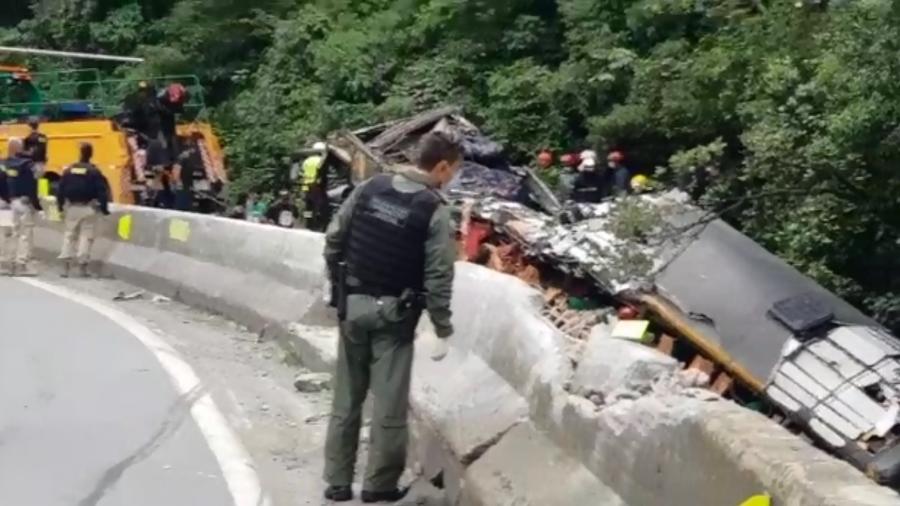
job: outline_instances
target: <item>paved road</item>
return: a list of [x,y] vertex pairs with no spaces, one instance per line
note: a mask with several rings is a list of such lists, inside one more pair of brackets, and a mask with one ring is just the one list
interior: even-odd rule
[[231,506],[233,502],[216,460],[188,410],[199,392],[180,397],[152,353],[125,329],[88,308],[18,281],[0,278],[0,504],[22,506]]

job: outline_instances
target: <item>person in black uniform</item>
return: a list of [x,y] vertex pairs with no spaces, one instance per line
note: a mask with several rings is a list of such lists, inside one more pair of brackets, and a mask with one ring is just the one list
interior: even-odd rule
[[92,162],[93,148],[90,143],[81,143],[80,148],[80,161],[65,170],[59,184],[57,204],[60,212],[64,216],[65,232],[60,259],[63,263],[63,276],[68,278],[73,260],[77,261],[82,277],[89,277],[88,267],[90,262],[90,251],[95,238],[95,231],[98,214],[109,215],[108,205],[109,195],[107,180]]
[[31,132],[24,142],[25,153],[34,163],[35,172],[38,178],[42,177],[46,169],[48,146],[48,140],[47,136],[39,131],[39,123],[35,118],[29,122]]
[[0,212],[5,213],[0,218],[0,275],[7,275],[11,274],[10,268],[6,263],[6,249],[11,247],[11,240],[13,236],[13,229],[11,220],[10,201],[8,194],[8,180],[4,163],[0,159]]
[[571,199],[577,203],[599,203],[608,195],[607,180],[605,174],[598,169],[595,158],[588,158],[583,160],[574,179],[573,188],[571,194]]
[[1,163],[6,175],[8,196],[12,213],[12,239],[14,243],[12,247],[7,247],[3,257],[2,270],[6,275],[36,276],[32,264],[33,238],[35,214],[42,209],[37,192],[37,180],[35,175],[34,162],[25,155],[23,139],[11,138],[8,145],[8,158]]

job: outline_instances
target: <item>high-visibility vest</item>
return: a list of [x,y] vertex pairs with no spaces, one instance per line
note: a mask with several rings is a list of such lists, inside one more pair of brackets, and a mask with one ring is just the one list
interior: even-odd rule
[[318,172],[323,162],[323,157],[316,155],[308,157],[303,163],[302,168],[302,191],[307,192],[315,183],[318,177]]

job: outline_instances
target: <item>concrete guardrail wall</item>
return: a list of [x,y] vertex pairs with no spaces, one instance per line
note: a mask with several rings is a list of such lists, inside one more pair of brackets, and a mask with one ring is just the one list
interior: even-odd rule
[[[637,395],[619,395],[620,390],[670,367],[669,359],[641,346],[596,337],[574,351],[571,342],[540,315],[541,295],[517,279],[469,264],[458,264],[454,304],[456,332],[450,357],[437,364],[422,356],[416,361],[413,394],[413,459],[428,477],[441,472],[451,500],[464,505],[533,505],[738,506],[751,495],[768,493],[777,506],[900,506],[900,496],[873,483],[851,466],[824,454],[764,417],[693,388],[664,388],[659,382]],[[323,303],[323,236],[312,232],[286,230],[213,217],[133,207],[117,207],[113,216],[103,222],[96,252],[105,272],[140,286],[229,317],[277,340],[312,370],[328,370],[334,361],[336,333],[332,312]],[[59,224],[42,223],[36,234],[38,248],[50,257],[60,246]]]

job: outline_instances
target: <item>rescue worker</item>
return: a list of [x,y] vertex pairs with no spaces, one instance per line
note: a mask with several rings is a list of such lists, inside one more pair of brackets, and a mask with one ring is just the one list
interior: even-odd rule
[[12,212],[12,230],[11,245],[7,247],[2,263],[2,272],[7,275],[33,276],[37,274],[32,265],[32,256],[34,237],[35,215],[41,208],[37,190],[37,181],[33,161],[25,155],[23,141],[19,138],[11,138],[8,144],[8,157],[3,163],[7,181],[7,192]]
[[562,166],[561,172],[558,179],[556,195],[560,202],[567,202],[572,196],[578,176],[578,168],[581,163],[580,155],[570,153],[562,156],[560,159]]
[[306,228],[312,230],[321,231],[328,223],[316,218],[327,214],[323,209],[328,206],[326,189],[320,184],[320,172],[327,156],[328,146],[323,142],[317,142],[312,146],[315,153],[304,160],[301,169],[301,185],[300,189],[304,204],[303,216]]
[[631,171],[624,165],[625,157],[623,153],[619,151],[611,151],[608,156],[608,169],[609,187],[613,196],[631,193]]
[[396,174],[380,174],[358,186],[343,204],[327,231],[325,258],[338,293],[335,301],[340,319],[340,335],[334,389],[334,397],[325,450],[326,458],[324,477],[329,486],[325,492],[326,499],[342,502],[351,500],[363,405],[369,390],[374,394],[374,407],[371,425],[371,444],[362,495],[363,503],[392,502],[402,499],[407,491],[398,488],[398,481],[406,466],[407,444],[407,414],[415,331],[423,310],[427,309],[435,330],[429,337],[432,360],[442,360],[447,354],[447,339],[453,334],[450,305],[456,253],[449,211],[436,190],[450,182],[462,162],[462,143],[455,135],[436,132],[425,135],[420,144],[418,167],[399,167]]
[[80,148],[80,158],[79,162],[67,168],[62,175],[59,185],[57,199],[58,208],[63,217],[65,229],[63,245],[59,259],[63,262],[63,277],[69,276],[73,260],[77,262],[81,277],[89,277],[90,252],[94,241],[98,213],[109,216],[108,203],[109,197],[107,180],[92,162],[93,146],[89,143],[81,143]]
[[31,129],[30,135],[24,139],[24,150],[26,154],[34,163],[34,168],[37,179],[40,179],[45,172],[46,168],[48,148],[48,140],[47,136],[39,131],[39,122],[35,118],[28,122]]
[[554,158],[552,153],[547,150],[542,150],[537,157],[537,164],[540,169],[548,169],[553,166],[554,162]]
[[630,183],[630,187],[633,193],[640,194],[652,192],[655,188],[654,182],[647,176],[642,174],[638,174],[631,179]]
[[600,203],[608,194],[606,174],[597,169],[596,152],[588,150],[581,153],[581,162],[578,168],[578,173],[574,180],[573,188],[571,194],[572,200],[577,203]]
[[316,142],[312,148],[315,153],[307,157],[303,162],[301,168],[301,185],[300,190],[305,195],[317,181],[320,169],[324,162],[325,156],[327,153],[327,145],[323,142]]
[[293,229],[298,223],[300,215],[300,211],[293,201],[288,190],[281,190],[279,194],[278,200],[271,205],[267,211],[266,216],[266,221],[271,224],[278,226],[282,228]]

